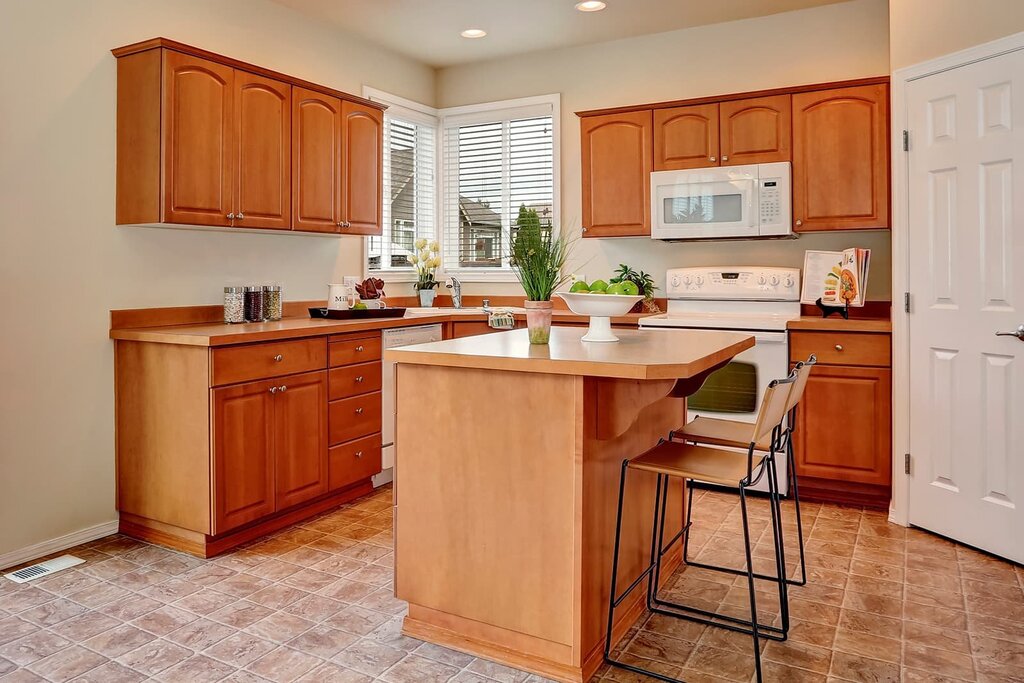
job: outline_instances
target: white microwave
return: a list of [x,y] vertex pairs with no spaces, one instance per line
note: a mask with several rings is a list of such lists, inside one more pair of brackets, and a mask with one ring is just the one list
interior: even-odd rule
[[784,237],[792,234],[791,168],[789,161],[761,164],[652,172],[650,187],[651,196],[652,238],[666,240]]

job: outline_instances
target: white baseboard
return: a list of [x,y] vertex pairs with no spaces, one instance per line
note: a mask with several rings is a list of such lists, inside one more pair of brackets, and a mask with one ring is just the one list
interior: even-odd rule
[[377,474],[372,477],[372,481],[374,488],[382,486],[393,481],[393,468],[388,468]]
[[6,553],[0,554],[0,568],[8,568],[41,557],[116,533],[118,529],[118,520],[112,520],[65,535]]

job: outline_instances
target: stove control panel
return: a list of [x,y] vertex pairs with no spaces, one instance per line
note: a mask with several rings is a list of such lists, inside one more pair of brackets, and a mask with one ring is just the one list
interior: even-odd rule
[[669,269],[666,276],[666,291],[668,298],[687,299],[766,300],[800,301],[800,270],[792,268],[737,266],[733,267],[704,267]]

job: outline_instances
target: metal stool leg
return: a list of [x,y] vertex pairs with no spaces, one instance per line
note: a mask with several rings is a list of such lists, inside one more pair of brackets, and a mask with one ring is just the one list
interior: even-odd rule
[[799,548],[800,572],[800,580],[787,579],[790,584],[801,586],[806,585],[807,579],[802,521],[799,492],[795,464],[795,459],[793,441],[793,435],[795,428],[795,416],[796,408],[794,408],[789,417],[787,443],[788,470],[787,474],[792,492],[795,508]]
[[745,486],[741,484],[739,490],[744,536],[747,569],[748,585],[750,596],[751,632],[754,650],[756,678],[759,683],[763,682],[760,654],[759,631],[756,608],[755,576],[753,569],[752,555],[750,542],[749,523],[747,511]]
[[771,509],[771,517],[776,560],[776,571],[779,594],[780,614],[782,621],[782,629],[784,634],[788,634],[789,622],[788,593],[788,581],[786,577],[786,566],[784,542],[784,534],[782,526],[781,505],[779,497],[777,470],[773,452],[769,461],[769,482]]

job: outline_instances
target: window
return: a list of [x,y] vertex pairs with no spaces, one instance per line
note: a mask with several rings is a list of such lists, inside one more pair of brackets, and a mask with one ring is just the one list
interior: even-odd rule
[[367,270],[378,274],[391,272],[412,274],[413,268],[406,258],[414,252],[414,243],[418,238],[436,239],[436,152],[437,118],[428,113],[394,103],[397,99],[371,92],[369,96],[389,103],[384,118],[384,198],[382,235],[367,238]]
[[536,211],[545,227],[557,226],[557,146],[558,100],[556,95],[523,100],[449,109],[443,112],[444,155],[443,170],[444,196],[441,251],[446,272],[473,279],[510,279],[509,254],[517,217],[522,207]]

